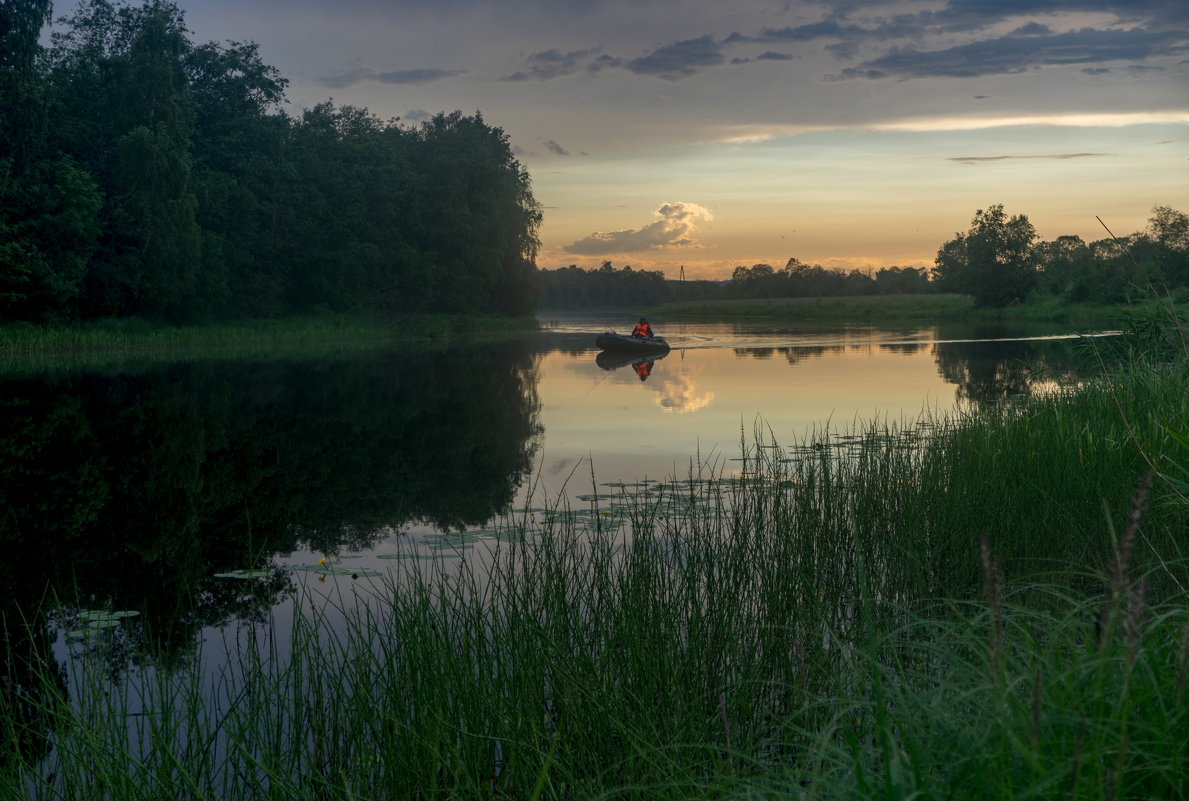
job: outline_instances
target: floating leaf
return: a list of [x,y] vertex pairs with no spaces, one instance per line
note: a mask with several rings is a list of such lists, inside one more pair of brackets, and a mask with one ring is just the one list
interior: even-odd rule
[[427,544],[429,548],[435,551],[469,550],[474,548],[474,542],[439,542]]
[[93,619],[87,623],[88,628],[93,629],[103,629],[115,627],[119,625],[119,620],[111,618]]
[[95,610],[82,610],[77,613],[78,618],[85,627],[94,628],[108,628],[118,624],[118,620],[138,616],[139,612],[135,610],[119,610],[115,611]]
[[242,580],[246,580],[270,576],[273,571],[265,569],[237,569],[237,570],[221,572],[213,574],[215,578],[226,578]]

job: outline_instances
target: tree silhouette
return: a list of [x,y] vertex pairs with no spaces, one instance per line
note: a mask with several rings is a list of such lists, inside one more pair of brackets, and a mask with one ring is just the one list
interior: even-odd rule
[[1001,203],[984,210],[977,210],[968,231],[943,244],[937,254],[933,276],[950,290],[972,295],[978,307],[1002,308],[1022,300],[1037,281],[1037,272],[1031,247],[1038,234],[1024,214],[1008,218]]

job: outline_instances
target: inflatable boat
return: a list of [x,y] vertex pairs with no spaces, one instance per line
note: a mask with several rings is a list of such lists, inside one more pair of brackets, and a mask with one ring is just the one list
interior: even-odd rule
[[620,334],[611,331],[607,331],[597,337],[594,343],[601,349],[609,352],[626,353],[666,353],[670,350],[670,346],[663,338],[657,337],[646,338]]

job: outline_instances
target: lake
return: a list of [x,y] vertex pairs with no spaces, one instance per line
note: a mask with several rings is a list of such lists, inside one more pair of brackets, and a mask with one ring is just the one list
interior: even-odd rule
[[[608,322],[574,317],[550,322],[540,333],[473,345],[369,352],[339,359],[155,363],[103,372],[5,375],[0,380],[3,516],[0,521],[5,616],[43,619],[43,600],[57,595],[75,612],[50,619],[44,635],[62,655],[68,633],[86,643],[99,630],[124,632],[116,660],[132,659],[147,630],[167,650],[185,654],[231,621],[262,621],[286,607],[295,585],[315,575],[321,584],[349,583],[393,565],[387,559],[418,548],[444,548],[463,559],[473,540],[450,540],[451,532],[490,529],[490,521],[509,508],[586,504],[584,497],[608,484],[663,481],[702,470],[730,476],[744,445],[760,435],[790,449],[811,436],[841,441],[873,420],[893,425],[1076,384],[1095,375],[1097,363],[1086,341],[1067,328],[978,326],[800,328],[759,323],[653,323],[674,349],[652,362],[609,363],[592,344]],[[126,612],[131,617],[114,621],[85,614],[102,610]]]

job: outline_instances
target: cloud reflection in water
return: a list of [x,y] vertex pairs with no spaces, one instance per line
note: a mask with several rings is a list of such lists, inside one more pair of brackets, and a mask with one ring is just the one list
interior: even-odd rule
[[665,412],[689,413],[697,411],[708,406],[713,400],[716,395],[712,392],[705,392],[700,394],[689,375],[666,376],[664,380],[653,385],[660,396],[655,399],[655,404]]

